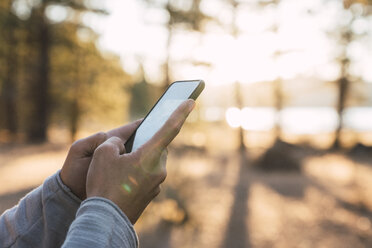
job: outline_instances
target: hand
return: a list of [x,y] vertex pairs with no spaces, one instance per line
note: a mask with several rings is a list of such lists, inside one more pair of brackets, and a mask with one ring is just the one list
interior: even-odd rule
[[129,138],[142,120],[138,120],[132,123],[112,130],[106,133],[102,132],[93,135],[83,139],[77,141],[72,144],[69,151],[66,159],[60,173],[61,178],[64,184],[69,187],[74,194],[82,200],[86,199],[86,177],[93,155],[96,148],[109,138],[115,136],[125,140]]
[[132,223],[134,224],[152,199],[160,193],[160,184],[166,179],[166,161],[167,153],[166,148],[171,141],[176,137],[188,115],[192,110],[195,104],[193,100],[187,100],[179,106],[163,126],[149,141],[132,153],[125,153],[124,141],[116,137],[112,137],[102,144],[95,150],[92,161],[90,165],[87,177],[87,184],[86,189],[88,198],[96,196],[107,198],[117,204],[127,216]]

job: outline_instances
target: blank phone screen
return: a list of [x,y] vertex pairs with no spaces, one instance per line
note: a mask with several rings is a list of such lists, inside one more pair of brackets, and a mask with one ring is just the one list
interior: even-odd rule
[[136,150],[141,146],[147,142],[165,123],[174,111],[179,107],[181,103],[188,99],[198,86],[200,82],[198,81],[189,81],[187,82],[177,82],[172,84],[157,103],[152,110],[146,117],[136,131],[134,138],[132,152]]

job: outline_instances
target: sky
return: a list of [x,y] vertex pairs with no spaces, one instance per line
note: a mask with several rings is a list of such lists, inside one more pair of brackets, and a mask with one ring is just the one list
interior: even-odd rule
[[[283,0],[279,7],[270,6],[263,9],[258,9],[248,1],[238,9],[236,23],[240,31],[239,37],[235,38],[216,24],[210,23],[205,26],[205,34],[180,30],[176,30],[171,47],[172,70],[176,78],[195,78],[206,77],[214,84],[227,84],[238,80],[244,83],[250,83],[273,80],[278,77],[285,79],[291,79],[301,75],[318,78],[328,81],[335,80],[339,74],[339,67],[334,59],[339,51],[336,42],[329,37],[338,25],[344,25],[350,19],[350,15],[342,10],[342,1],[334,1],[312,0]],[[160,65],[165,61],[167,52],[166,45],[168,33],[164,26],[168,19],[168,15],[164,10],[157,8],[151,8],[142,1],[124,0],[111,0],[105,2],[105,7],[111,14],[105,17],[88,16],[85,21],[101,34],[99,45],[102,49],[112,51],[120,55],[125,69],[131,72],[136,71],[139,59],[144,62],[145,69],[151,81],[161,81],[161,74]],[[351,44],[347,51],[355,61],[351,69],[354,73],[362,76],[365,81],[372,82],[372,61],[371,36]],[[232,18],[230,9],[225,6],[221,0],[203,0],[202,10],[228,26]],[[360,33],[371,31],[371,18],[367,21],[362,19],[354,22],[353,29]],[[207,62],[212,64],[212,68],[202,68],[183,62],[188,60]],[[268,31],[276,22],[279,28],[276,33]],[[275,52],[282,52],[281,56],[274,57]]]
[[[134,73],[138,67],[138,60],[143,60],[147,71],[154,77],[159,78],[160,76],[147,64],[149,63],[153,66],[160,64],[166,59],[166,51],[165,46],[167,38],[167,31],[161,24],[166,21],[166,17],[157,11],[148,11],[143,1],[123,0],[111,0],[105,2],[105,8],[109,11],[109,15],[105,17],[98,17],[90,14],[85,21],[102,35],[101,36],[98,43],[101,49],[111,51],[120,55],[122,59],[125,70]],[[152,22],[147,21],[146,18],[150,18]]]
[[[372,83],[372,18],[358,18],[363,11],[360,5],[353,5],[351,9],[356,19],[349,26],[352,16],[350,11],[345,11],[341,0],[281,0],[279,6],[269,5],[264,8],[257,8],[257,0],[241,0],[236,13],[235,24],[240,33],[236,38],[231,35],[232,20],[234,20],[232,8],[223,0],[202,0],[201,11],[215,20],[204,23],[204,33],[193,32],[183,29],[175,29],[170,48],[171,70],[173,78],[203,78],[212,84],[229,84],[238,81],[242,83],[253,83],[273,80],[279,77],[283,79],[291,79],[301,76],[318,78],[325,81],[333,81],[339,77],[340,68],[335,59],[342,50],[337,39],[337,27],[350,26],[355,34],[361,36],[349,45],[346,52],[352,61],[350,68],[351,73],[361,78],[368,83]],[[139,60],[143,63],[149,82],[160,82],[163,78],[161,67],[167,57],[167,45],[168,30],[164,27],[170,17],[164,9],[150,5],[144,0],[112,0],[108,1],[86,0],[89,5],[102,7],[108,11],[110,15],[102,16],[88,13],[82,16],[84,23],[93,28],[100,36],[98,44],[101,49],[116,53],[121,57],[124,69],[132,74],[137,70]],[[15,0],[13,6],[18,15],[25,18],[30,14],[30,6],[39,0]],[[68,18],[68,11],[62,7],[50,6],[46,12],[49,18],[57,22]],[[190,61],[211,64],[208,68],[193,65]],[[190,1],[178,1],[179,8],[187,8]],[[158,7],[167,0],[154,0]]]

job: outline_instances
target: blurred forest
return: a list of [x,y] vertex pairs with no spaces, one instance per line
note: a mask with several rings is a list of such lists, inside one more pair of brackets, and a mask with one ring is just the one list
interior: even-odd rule
[[[54,126],[66,128],[72,141],[83,123],[98,123],[104,119],[109,123],[117,124],[143,115],[162,90],[173,81],[177,79],[175,67],[184,64],[207,70],[215,70],[212,60],[183,56],[179,62],[173,58],[172,52],[178,34],[184,32],[201,35],[207,32],[208,25],[218,26],[224,32],[236,39],[243,35],[237,21],[246,9],[260,13],[280,6],[281,1],[227,1],[223,3],[231,9],[230,22],[226,22],[218,16],[207,14],[202,8],[206,3],[200,0],[191,1],[186,4],[181,1],[168,1],[142,0],[149,9],[161,9],[169,18],[162,24],[167,32],[164,60],[160,67],[163,78],[156,84],[148,84],[145,70],[142,64],[135,74],[126,72],[118,55],[98,48],[97,43],[100,35],[90,26],[83,22],[84,16],[88,13],[98,16],[106,16],[110,14],[104,7],[95,7],[94,1],[20,1],[6,0],[1,3],[1,24],[2,40],[0,58],[1,62],[0,121],[1,141],[40,142],[48,141],[47,132],[49,127]],[[365,80],[351,71],[353,60],[350,50],[355,46],[355,42],[370,37],[369,29],[359,30],[354,28],[362,19],[369,20],[371,12],[370,1],[343,1],[346,20],[339,23],[331,30],[323,30],[330,39],[335,41],[336,50],[334,60],[339,66],[339,76],[333,80],[336,88],[337,98],[334,104],[339,119],[335,133],[334,148],[341,148],[340,139],[344,124],[344,111],[347,106],[364,105],[369,102],[367,92],[369,86],[365,84]],[[257,82],[262,85],[270,83],[272,90],[267,91],[264,100],[251,101],[248,105],[261,106],[272,106],[278,115],[274,129],[275,135],[280,140],[281,132],[281,112],[285,106],[290,106],[292,96],[282,88],[287,82],[278,74],[273,80]],[[247,105],[247,101],[251,97],[248,91],[244,90],[245,82],[232,74],[229,82],[233,84],[230,97],[232,104],[241,109]],[[296,51],[296,49],[283,49],[279,47],[272,51],[272,60],[279,64],[281,58]],[[280,24],[274,19],[263,32],[279,33]],[[67,12],[67,17],[58,21],[58,7]],[[240,145],[244,146],[244,130],[239,127]],[[143,55],[138,55],[139,63],[143,64]],[[157,93],[148,95],[147,91]],[[312,9],[307,15],[312,15]]]
[[94,132],[107,130],[144,116],[165,88],[173,81],[198,78],[206,80],[206,88],[197,102],[197,107],[170,148],[168,163],[168,176],[161,194],[149,207],[136,225],[142,247],[372,247],[372,202],[370,198],[372,171],[372,0],[132,0],[0,0],[0,213],[12,206],[25,194],[61,167],[71,142]]
[[[73,141],[84,117],[96,120],[108,119],[107,123],[113,120],[121,124],[126,118],[126,112],[122,110],[129,103],[127,93],[133,79],[122,68],[118,55],[100,52],[95,44],[98,35],[93,30],[82,23],[82,14],[88,12],[98,15],[108,15],[105,10],[91,7],[84,1],[19,1],[7,0],[1,1],[0,12],[1,37],[0,54],[1,67],[0,80],[1,91],[0,118],[1,141],[6,142],[13,141],[42,142],[46,141],[48,128],[53,125],[67,128]],[[50,18],[51,8],[64,7],[69,11],[69,18],[64,21],[55,22]],[[22,15],[17,14],[17,8],[24,9]]]

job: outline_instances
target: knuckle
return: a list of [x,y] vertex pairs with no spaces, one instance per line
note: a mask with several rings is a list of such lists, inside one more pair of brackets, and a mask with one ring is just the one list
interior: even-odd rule
[[74,141],[71,146],[70,149],[71,150],[73,151],[79,148],[82,141],[80,140],[76,140],[78,141]]
[[98,139],[101,141],[105,141],[107,138],[107,134],[106,133],[101,131],[101,132],[96,133],[95,135],[97,138]]
[[165,168],[160,174],[159,176],[160,182],[161,183],[163,183],[165,180],[167,176],[167,172]]
[[98,146],[94,152],[94,156],[98,156],[104,153],[105,147],[104,149],[104,145],[99,145],[101,146]]
[[160,184],[164,182],[167,176],[167,171],[165,166],[164,166],[158,171],[157,171],[156,175],[153,175],[156,177],[155,181],[159,183],[157,184]]
[[95,134],[86,138],[77,140],[78,141],[73,142],[70,149],[74,151],[90,147],[91,144],[95,144],[98,143],[97,145],[101,144],[106,140],[107,136],[108,135],[104,132],[99,132]]
[[95,151],[95,154],[104,154],[113,149],[113,144],[109,143],[104,143],[100,145],[100,147],[99,145]]
[[122,142],[122,139],[116,136],[112,137],[115,142]]
[[153,197],[155,197],[159,195],[161,191],[161,189],[160,185],[159,185],[155,187],[153,191]]
[[125,143],[118,137],[114,136],[109,138],[110,142],[108,142],[112,145],[117,144],[117,145]]

